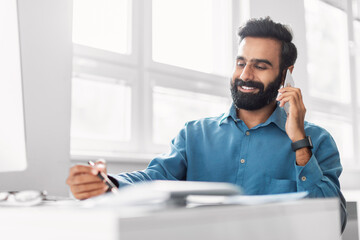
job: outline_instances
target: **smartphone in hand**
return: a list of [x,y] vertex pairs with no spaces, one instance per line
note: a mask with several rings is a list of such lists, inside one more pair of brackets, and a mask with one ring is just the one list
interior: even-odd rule
[[[286,75],[283,87],[295,87],[295,83],[291,74],[289,70],[289,68],[286,73]],[[284,106],[284,110],[285,110],[287,114],[289,114],[289,110],[290,104],[289,102],[286,102]]]

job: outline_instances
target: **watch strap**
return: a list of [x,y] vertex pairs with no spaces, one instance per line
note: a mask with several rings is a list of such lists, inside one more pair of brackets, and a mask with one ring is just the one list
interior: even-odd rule
[[312,149],[313,147],[312,143],[311,138],[310,136],[305,136],[307,137],[303,139],[292,143],[291,144],[292,149],[294,152],[299,149],[307,147],[307,148]]

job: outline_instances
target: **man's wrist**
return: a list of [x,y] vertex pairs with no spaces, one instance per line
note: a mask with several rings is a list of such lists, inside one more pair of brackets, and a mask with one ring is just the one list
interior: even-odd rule
[[301,166],[305,166],[309,161],[312,155],[312,151],[308,148],[301,148],[296,151],[296,165]]
[[295,152],[296,156],[296,164],[299,166],[305,166],[308,162],[310,159],[312,155],[312,151],[311,150],[313,147],[312,143],[311,138],[310,136],[304,136],[302,138],[292,142],[291,145],[293,151]]
[[301,132],[298,132],[300,133],[296,134],[291,138],[290,139],[293,143],[295,142],[303,139],[307,137],[306,136],[305,131]]
[[310,136],[306,136],[306,137],[302,139],[291,143],[292,150],[296,152],[298,149],[307,148],[311,149],[313,148],[312,141]]

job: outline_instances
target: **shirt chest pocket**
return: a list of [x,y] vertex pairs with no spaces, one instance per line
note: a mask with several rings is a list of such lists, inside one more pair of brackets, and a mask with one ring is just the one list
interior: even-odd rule
[[297,186],[296,181],[291,180],[287,179],[278,179],[267,176],[265,176],[265,183],[263,187],[263,193],[261,194],[276,194],[283,193],[296,192],[297,190]]

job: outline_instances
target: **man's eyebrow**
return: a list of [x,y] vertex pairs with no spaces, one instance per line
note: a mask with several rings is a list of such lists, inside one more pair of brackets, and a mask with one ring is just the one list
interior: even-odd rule
[[[251,59],[250,62],[260,63],[264,63],[272,67],[273,66],[271,62],[269,60],[265,59]],[[243,60],[244,62],[245,58],[241,56],[237,56],[237,60]]]
[[260,63],[264,63],[272,67],[273,66],[271,62],[269,60],[265,59],[252,59],[251,62]]

